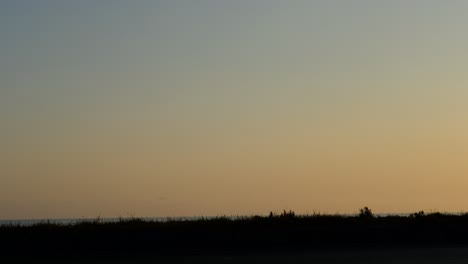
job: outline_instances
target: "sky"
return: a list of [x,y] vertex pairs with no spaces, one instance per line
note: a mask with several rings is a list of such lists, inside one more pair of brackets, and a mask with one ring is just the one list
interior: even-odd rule
[[0,219],[154,216],[202,216],[266,214],[271,211],[293,210],[297,213],[354,213],[365,205],[380,213],[400,213],[420,210],[450,212],[468,211],[468,122],[468,76],[466,72],[468,59],[468,37],[466,33],[468,1],[405,0],[301,1],[257,0],[143,1],[2,0],[0,8]]

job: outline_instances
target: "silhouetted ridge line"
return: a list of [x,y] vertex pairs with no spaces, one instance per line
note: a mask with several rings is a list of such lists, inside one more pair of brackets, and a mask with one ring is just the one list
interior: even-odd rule
[[0,227],[0,250],[2,255],[21,256],[26,252],[30,256],[69,256],[73,255],[88,256],[134,256],[200,254],[231,251],[286,250],[309,250],[387,247],[422,247],[468,245],[468,214],[455,215],[436,213],[427,214],[422,211],[405,216],[377,216],[366,206],[360,210],[358,215],[350,216],[318,214],[310,215],[297,215],[292,211],[285,211],[279,214],[271,213],[267,216],[254,216],[235,219],[226,217],[204,218],[193,220],[185,220],[151,221],[135,218],[112,222],[92,221],[63,225],[51,223],[42,223],[29,226],[12,225]]

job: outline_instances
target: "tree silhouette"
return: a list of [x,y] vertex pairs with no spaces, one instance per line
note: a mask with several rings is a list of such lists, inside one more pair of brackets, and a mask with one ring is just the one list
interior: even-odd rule
[[371,209],[367,207],[366,207],[359,209],[359,217],[364,218],[373,218],[375,217]]

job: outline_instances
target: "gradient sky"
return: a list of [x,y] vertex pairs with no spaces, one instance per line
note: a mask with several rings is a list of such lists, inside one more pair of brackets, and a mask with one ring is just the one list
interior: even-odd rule
[[431,0],[353,1],[247,1],[168,1],[44,1],[3,0],[0,5],[0,219],[132,216],[170,216],[260,214],[288,209],[298,212],[354,213],[362,206],[369,206],[377,212],[412,212],[417,210],[468,211],[468,37],[466,33],[468,2]]

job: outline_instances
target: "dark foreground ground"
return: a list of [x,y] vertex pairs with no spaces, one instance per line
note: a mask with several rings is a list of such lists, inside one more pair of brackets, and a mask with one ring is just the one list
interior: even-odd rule
[[11,261],[27,260],[34,263],[121,263],[316,263],[468,263],[468,215],[416,214],[406,217],[393,216],[377,217],[365,214],[351,217],[322,215],[298,216],[286,212],[280,215],[267,217],[252,217],[234,220],[226,218],[207,219],[184,221],[150,222],[136,219],[119,221],[115,223],[87,222],[72,225],[40,224],[32,226],[0,226],[0,256]]
[[379,249],[363,250],[359,249],[349,250],[315,251],[311,252],[303,251],[261,252],[239,253],[193,256],[173,256],[145,258],[134,257],[130,258],[81,258],[75,259],[71,258],[53,259],[29,259],[31,263],[113,263],[118,264],[135,263],[139,264],[162,263],[176,264],[183,263],[204,263],[271,263],[269,264],[298,263],[335,264],[341,263],[354,264],[372,264],[376,263],[389,264],[464,264],[468,263],[468,247],[464,248],[423,248],[401,249]]

